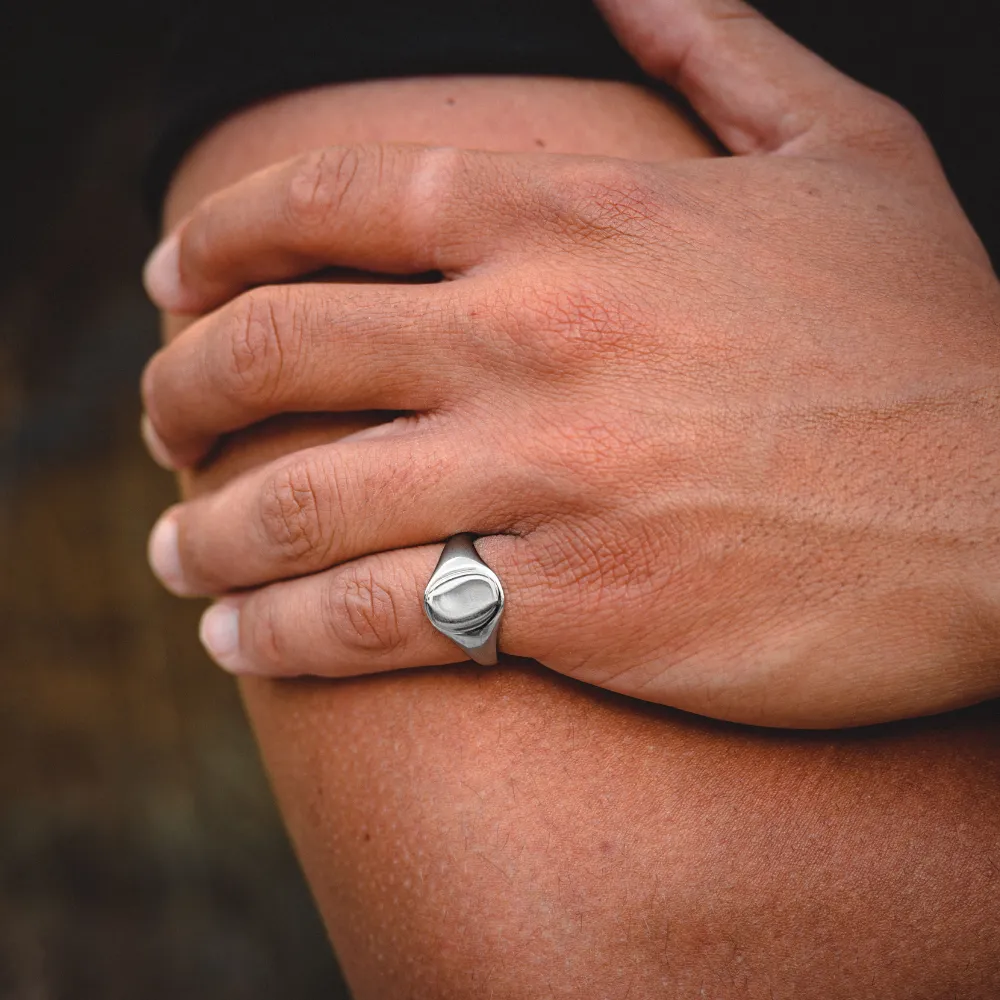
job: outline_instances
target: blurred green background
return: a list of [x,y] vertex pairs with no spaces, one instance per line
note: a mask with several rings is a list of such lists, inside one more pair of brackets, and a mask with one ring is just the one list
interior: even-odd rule
[[137,375],[157,341],[156,316],[141,294],[137,276],[155,233],[141,211],[141,169],[147,147],[153,75],[164,26],[152,6],[118,18],[88,4],[40,3],[6,20],[0,33],[0,63],[6,80],[2,124],[3,267],[0,271],[0,849],[0,996],[2,1000],[334,998],[342,994],[334,961],[277,816],[232,682],[209,664],[195,637],[200,608],[164,594],[144,566],[145,537],[157,514],[176,497],[172,479],[148,461],[138,439]]

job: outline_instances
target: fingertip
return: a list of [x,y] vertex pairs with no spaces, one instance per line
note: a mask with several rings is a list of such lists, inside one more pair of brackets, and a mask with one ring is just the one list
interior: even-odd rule
[[177,471],[178,467],[166,446],[160,437],[147,414],[143,414],[140,423],[140,434],[150,456],[160,467],[168,471]]
[[250,672],[241,654],[240,643],[240,608],[233,603],[223,601],[211,605],[202,616],[199,629],[199,638],[210,657],[223,669],[230,673],[241,674]]
[[143,272],[143,283],[149,297],[159,308],[169,312],[177,312],[182,310],[184,303],[184,294],[180,272],[180,239],[175,231],[162,240],[154,249],[146,261]]
[[162,515],[153,528],[150,534],[147,553],[150,568],[166,589],[178,596],[190,596],[194,593],[188,585],[181,562],[179,547],[179,534],[177,513],[175,507]]

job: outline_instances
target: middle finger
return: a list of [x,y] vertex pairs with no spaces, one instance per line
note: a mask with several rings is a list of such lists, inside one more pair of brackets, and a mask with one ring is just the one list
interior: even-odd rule
[[466,369],[458,327],[468,328],[470,310],[459,320],[460,296],[453,283],[404,286],[313,283],[264,287],[250,291],[192,325],[151,359],[142,378],[146,413],[166,458],[176,467],[192,466],[206,455],[218,437],[282,412],[338,412],[372,410],[431,410],[449,403]]

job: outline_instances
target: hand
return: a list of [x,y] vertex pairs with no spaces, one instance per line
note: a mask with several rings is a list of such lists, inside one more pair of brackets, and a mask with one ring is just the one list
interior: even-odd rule
[[[219,663],[236,672],[340,676],[464,659],[424,618],[421,596],[446,536],[470,530],[508,592],[500,649],[616,691],[737,722],[808,727],[860,724],[944,710],[1000,694],[1000,337],[1000,287],[922,132],[902,109],[835,72],[740,4],[670,3],[639,56],[682,88],[721,139],[736,152],[765,154],[661,166],[583,157],[504,155],[396,146],[329,149],[259,173],[206,201],[159,250],[147,274],[152,295],[168,310],[205,314],[149,363],[143,391],[157,446],[178,466],[201,461],[221,435],[282,411],[379,409],[405,414],[363,435],[286,457],[165,514],[150,543],[154,567],[178,593],[233,593],[207,613],[202,634]],[[440,284],[274,284],[330,264],[400,275],[442,272]],[[625,42],[641,43],[625,4],[605,4]]]

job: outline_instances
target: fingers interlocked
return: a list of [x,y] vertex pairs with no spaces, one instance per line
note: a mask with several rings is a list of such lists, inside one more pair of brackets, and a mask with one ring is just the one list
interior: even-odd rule
[[[741,721],[807,725],[880,720],[878,685],[862,710],[836,686],[897,655],[890,626],[844,641],[869,610],[865,595],[905,594],[895,627],[909,634],[912,580],[889,579],[883,564],[901,536],[923,539],[927,564],[944,529],[924,481],[887,482],[883,469],[899,452],[899,402],[933,398],[927,373],[940,369],[941,336],[958,315],[992,316],[995,278],[919,127],[896,105],[841,75],[736,0],[601,0],[617,31],[645,65],[678,84],[732,152],[780,155],[656,166],[594,157],[502,154],[396,146],[330,148],[249,176],[198,207],[151,258],[146,284],[163,309],[201,316],[147,368],[142,388],[157,448],[177,467],[201,462],[220,436],[284,412],[381,410],[405,415],[379,433],[300,451],[168,512],[151,536],[152,565],[176,592],[227,595],[204,618],[203,637],[219,663],[236,672],[344,675],[465,660],[465,654],[425,619],[421,597],[447,537],[471,532],[508,596],[499,648],[625,693]],[[279,284],[330,266],[446,280],[424,284]],[[964,358],[993,358],[995,325],[970,323],[958,334],[974,345]],[[950,620],[925,644],[963,647]],[[900,698],[898,711],[916,713],[936,703],[919,693]],[[969,407],[963,440],[984,436],[978,409]],[[923,273],[938,275],[943,294],[928,297]],[[971,362],[963,386],[991,380]],[[896,530],[900,509],[927,523]],[[977,312],[950,292],[973,288]],[[941,428],[928,422],[919,433],[936,442]],[[822,678],[803,694],[800,677]],[[861,449],[855,430],[872,426]],[[657,30],[635,20],[644,9]]]

